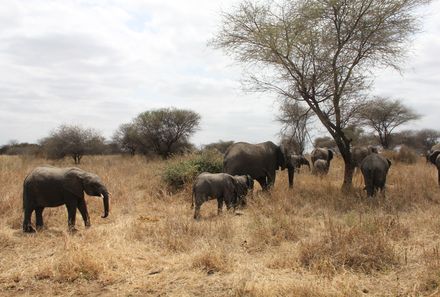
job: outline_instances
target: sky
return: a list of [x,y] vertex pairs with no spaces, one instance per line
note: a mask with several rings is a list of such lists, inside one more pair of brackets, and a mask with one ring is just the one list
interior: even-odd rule
[[[0,145],[15,140],[22,142],[36,142],[61,124],[75,124],[96,129],[109,139],[120,124],[127,123],[143,111],[165,107],[174,107],[194,110],[202,116],[200,128],[191,140],[197,145],[223,140],[258,142],[269,140],[277,141],[281,125],[275,120],[278,109],[276,97],[270,94],[246,93],[241,89],[242,68],[223,52],[206,45],[220,28],[220,12],[231,8],[237,0],[197,0],[103,0],[97,1],[75,0],[3,0],[0,6]],[[437,113],[440,108],[440,1],[435,1],[422,11],[422,32],[415,36],[401,73],[387,69],[377,70],[372,94],[398,98],[424,117],[402,128],[414,129],[429,128],[440,129],[440,118]],[[325,134],[324,130],[317,128],[315,135]]]

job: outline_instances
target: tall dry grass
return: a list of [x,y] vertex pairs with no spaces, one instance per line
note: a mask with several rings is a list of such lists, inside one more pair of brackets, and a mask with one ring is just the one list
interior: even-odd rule
[[78,233],[72,235],[67,232],[67,215],[64,207],[45,209],[44,216],[46,229],[33,235],[22,234],[22,182],[27,173],[39,165],[72,166],[69,160],[55,162],[39,159],[0,156],[0,296],[53,295],[158,296],[434,296],[440,289],[440,223],[439,214],[440,191],[436,181],[436,169],[420,159],[416,164],[394,163],[390,170],[386,194],[371,201],[366,198],[361,175],[357,174],[354,179],[354,190],[348,195],[341,194],[340,189],[343,172],[342,162],[338,158],[333,162],[328,176],[320,178],[311,175],[307,169],[296,175],[294,189],[287,189],[287,173],[279,171],[275,187],[271,193],[262,193],[257,186],[246,208],[238,210],[236,215],[226,211],[218,217],[214,200],[202,205],[202,218],[199,222],[192,219],[190,184],[178,193],[169,193],[160,178],[165,162],[118,156],[86,157],[80,167],[100,175],[112,194],[110,217],[101,220],[102,200],[92,197],[87,198],[92,224],[91,229],[85,229],[79,215],[77,221]]

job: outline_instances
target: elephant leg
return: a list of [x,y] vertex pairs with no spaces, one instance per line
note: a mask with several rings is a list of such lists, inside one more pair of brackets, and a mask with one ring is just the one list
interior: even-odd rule
[[31,218],[33,210],[34,209],[25,208],[24,213],[23,230],[25,232],[30,233],[34,233],[35,231],[35,230],[31,225]]
[[269,174],[267,177],[268,188],[270,189],[271,188],[274,186],[276,177],[276,173],[274,172],[273,174]]
[[41,230],[43,227],[44,226],[42,212],[43,214],[44,207],[40,207],[35,209],[36,219],[36,226],[37,230]]
[[260,185],[263,190],[263,191],[267,191],[268,189],[267,183],[266,181],[266,177],[261,177],[256,179]]
[[438,169],[438,183],[440,186],[440,167],[436,168]]
[[201,198],[200,195],[196,194],[195,194],[194,199],[195,208],[194,215],[194,219],[198,220],[199,218],[200,220],[200,209],[202,204],[205,200],[206,197],[202,196]]
[[80,212],[82,217],[85,224],[85,227],[89,227],[91,226],[90,219],[87,209],[86,201],[85,201],[84,197],[78,201],[78,209]]
[[68,213],[68,227],[70,232],[74,232],[78,230],[75,229],[76,217],[76,212],[77,206],[73,204],[68,204],[70,205],[66,205]]
[[221,215],[223,206],[223,198],[217,198],[218,206],[218,215]]

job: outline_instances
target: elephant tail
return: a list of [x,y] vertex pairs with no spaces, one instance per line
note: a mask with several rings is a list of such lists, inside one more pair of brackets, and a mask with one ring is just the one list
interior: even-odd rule
[[25,210],[27,202],[28,190],[27,181],[26,183],[27,178],[26,178],[23,183],[23,210]]
[[195,208],[194,207],[195,194],[195,190],[194,186],[192,190],[191,203],[192,201],[191,205],[191,209]]

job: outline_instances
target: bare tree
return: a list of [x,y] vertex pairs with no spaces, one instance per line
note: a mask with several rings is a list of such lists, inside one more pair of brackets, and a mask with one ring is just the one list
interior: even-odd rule
[[151,151],[167,159],[172,154],[181,152],[192,149],[192,146],[189,142],[189,138],[198,128],[200,120],[200,115],[190,110],[185,110],[173,108],[164,108],[145,112],[138,115],[134,122],[139,138],[139,142],[144,153]]
[[381,144],[385,149],[389,149],[391,144],[391,136],[394,129],[410,121],[415,120],[421,117],[411,109],[405,106],[398,100],[392,100],[388,98],[381,97],[377,97],[360,109],[359,117],[363,123],[377,132]]
[[290,100],[284,100],[280,107],[280,114],[277,119],[282,125],[281,134],[282,138],[285,142],[289,143],[292,147],[296,154],[303,154],[305,150],[308,133],[308,129],[311,119],[312,113],[309,108],[305,107],[297,102],[293,102]]
[[405,130],[393,133],[392,140],[392,146],[399,145],[405,145],[415,150],[419,153],[426,153],[431,150],[432,146],[438,143],[440,138],[440,131],[432,129],[424,129],[420,130]]
[[440,135],[440,131],[432,129],[423,129],[421,130],[416,132],[416,138],[418,143],[420,143],[423,151],[425,153],[430,150],[435,145],[439,143]]
[[73,125],[62,125],[55,130],[51,132],[49,136],[41,140],[40,143],[48,158],[59,159],[70,155],[73,159],[75,164],[80,164],[81,158],[87,154],[99,154],[103,152],[105,148],[104,138],[100,133],[95,130],[90,128],[88,129]]
[[289,98],[294,102],[304,102],[319,119],[336,142],[345,164],[343,190],[351,189],[354,167],[350,151],[350,140],[344,132],[344,128],[351,123],[352,116],[357,113],[365,91],[371,83],[369,76],[371,70],[376,66],[388,66],[399,68],[398,63],[405,53],[407,42],[417,28],[416,16],[413,11],[430,0],[354,0],[346,1],[324,0],[289,0],[254,2],[243,0],[232,12],[223,14],[222,27],[211,43],[236,57],[238,61],[249,67],[250,73],[249,87],[253,90],[275,92],[284,98]]

